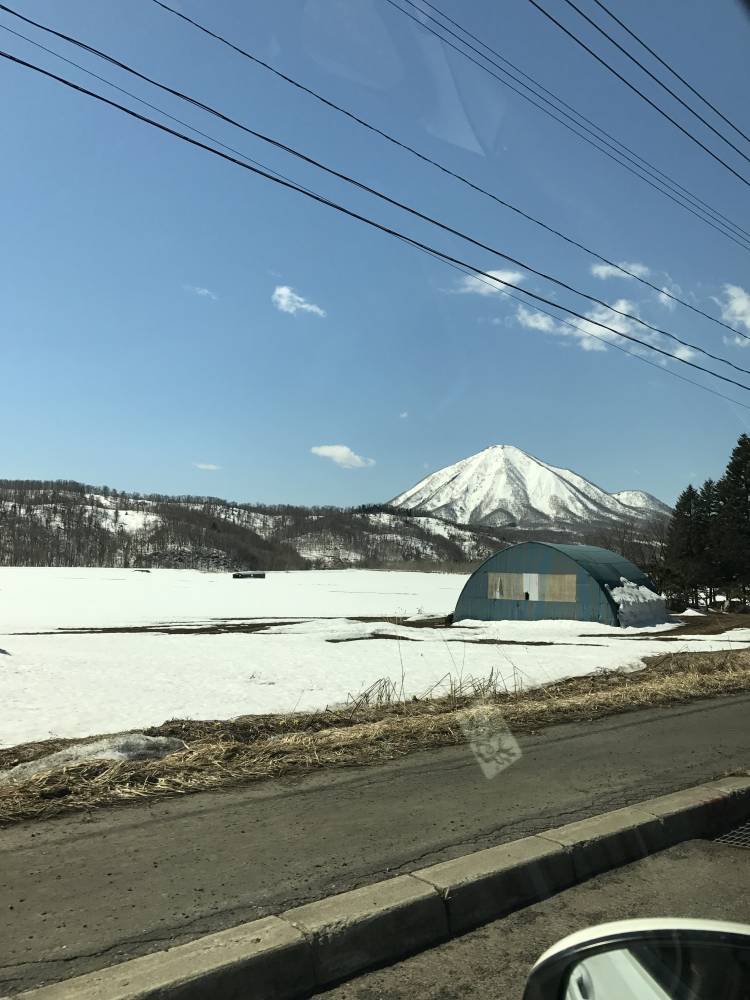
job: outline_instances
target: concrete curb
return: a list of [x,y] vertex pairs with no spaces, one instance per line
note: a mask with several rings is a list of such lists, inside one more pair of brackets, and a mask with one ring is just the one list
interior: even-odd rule
[[304,996],[374,966],[390,963],[551,895],[595,875],[688,839],[714,836],[741,821],[750,811],[750,775],[721,779],[567,825],[305,905],[115,966],[15,995],[26,1000],[196,1000],[209,996],[217,1000],[280,1000]]

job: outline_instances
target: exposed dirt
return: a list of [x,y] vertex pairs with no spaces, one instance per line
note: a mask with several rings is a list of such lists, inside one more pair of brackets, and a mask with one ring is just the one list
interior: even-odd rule
[[261,632],[278,625],[294,625],[311,620],[343,620],[364,623],[381,623],[414,628],[444,628],[451,624],[451,616],[430,617],[426,618],[367,616],[346,617],[342,616],[315,616],[315,618],[285,619],[272,620],[239,618],[211,619],[207,622],[193,625],[185,622],[169,622],[132,626],[90,627],[66,627],[47,631],[21,632],[9,633],[22,636],[39,635],[125,634],[211,635],[233,633],[252,633]]
[[[306,618],[280,619],[215,618],[203,623],[193,625],[182,622],[168,622],[144,625],[101,627],[69,627],[47,631],[10,633],[16,635],[142,634],[207,635],[234,633],[257,633],[278,625],[295,625],[314,619]],[[715,613],[701,617],[692,616],[667,633],[635,636],[594,633],[581,633],[581,638],[597,638],[602,637],[634,641],[652,641],[669,642],[685,635],[716,635],[738,628],[750,628],[750,615]],[[427,628],[449,628],[452,623],[452,615],[431,617],[367,616],[315,616],[315,620],[341,620],[365,623],[381,623],[416,629]],[[556,643],[552,641],[533,641],[525,642],[498,639],[462,640],[463,641],[503,645],[575,645],[575,643]],[[406,638],[402,636],[377,636],[328,640],[333,642],[356,641],[366,638]],[[596,626],[591,623],[581,622],[581,627]],[[676,614],[672,620],[683,621]]]
[[[725,613],[710,613],[703,616],[689,616],[684,619],[677,615],[673,615],[671,619],[684,622],[668,632],[645,634],[635,636],[626,634],[622,635],[607,633],[606,637],[610,639],[632,641],[654,641],[665,642],[678,641],[682,636],[719,635],[738,628],[750,629],[750,615]],[[603,633],[581,633],[581,638],[592,638],[603,637]]]
[[[470,639],[446,637],[443,641],[450,643],[459,643],[467,645],[474,644],[484,645],[536,647],[541,646],[585,646],[600,647],[605,644],[591,643],[559,642],[554,641],[534,640],[526,641],[488,638]],[[381,633],[377,635],[334,638],[324,640],[330,643],[339,643],[386,640],[395,641],[420,641],[410,637],[394,634]]]

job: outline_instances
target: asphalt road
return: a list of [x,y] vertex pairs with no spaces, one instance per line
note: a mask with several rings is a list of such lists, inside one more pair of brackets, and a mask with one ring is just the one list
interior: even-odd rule
[[572,932],[613,920],[666,916],[735,921],[750,924],[750,850],[701,841],[691,841],[605,874],[442,945],[384,969],[369,973],[320,995],[328,1000],[412,1000],[417,997],[427,1000],[522,1000],[526,976],[536,960],[546,949]]
[[643,711],[588,723],[557,726],[519,740],[523,757],[489,782],[466,746],[419,754],[369,769],[350,769],[258,785],[235,791],[205,794],[0,830],[0,994],[79,974],[320,897],[687,786],[750,765],[748,725],[749,696],[743,695],[669,709]]

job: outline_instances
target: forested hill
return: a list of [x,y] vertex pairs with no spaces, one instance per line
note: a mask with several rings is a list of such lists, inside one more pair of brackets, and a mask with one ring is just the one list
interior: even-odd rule
[[385,507],[347,509],[235,504],[215,497],[144,495],[67,481],[0,480],[0,565],[183,567],[218,570],[248,568],[281,569],[358,565],[377,566],[404,563],[465,563],[478,561],[506,543],[503,532],[455,525],[435,517],[419,516]]

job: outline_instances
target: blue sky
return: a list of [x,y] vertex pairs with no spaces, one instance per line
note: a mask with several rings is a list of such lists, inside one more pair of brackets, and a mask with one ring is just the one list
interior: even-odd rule
[[[517,303],[410,248],[22,69],[0,60],[0,119],[3,128],[0,350],[2,361],[0,477],[71,478],[134,490],[210,494],[250,501],[351,504],[389,498],[429,472],[496,443],[515,444],[549,463],[572,468],[607,489],[643,488],[670,502],[688,481],[719,475],[750,413],[608,347],[520,312]],[[642,264],[654,280],[750,334],[748,254],[571,135],[380,0],[180,0],[179,8],[305,84],[614,260]],[[19,11],[103,49],[141,70],[474,236],[652,322],[750,369],[750,351],[683,307],[670,309],[637,281],[594,275],[590,258],[374,136],[145,0],[16,0]],[[662,120],[522,0],[439,0],[443,8],[560,96],[747,229],[750,190]],[[742,128],[748,129],[750,19],[738,2],[707,8],[703,0],[634,1],[625,6],[613,0],[613,8]],[[141,83],[0,13],[0,23],[29,35],[287,176],[489,271],[519,272],[521,286],[549,296],[551,286],[493,256],[390,208]],[[91,87],[91,79],[2,30],[0,47]],[[750,395],[669,361],[670,368],[747,403]],[[594,45],[654,97],[659,91],[599,39]],[[594,42],[562,0],[544,0],[549,10]],[[704,138],[702,127],[661,94],[663,105]],[[750,166],[713,138],[710,143],[750,177]],[[552,290],[550,296],[587,312],[592,304]],[[96,80],[93,88],[120,98]]]

